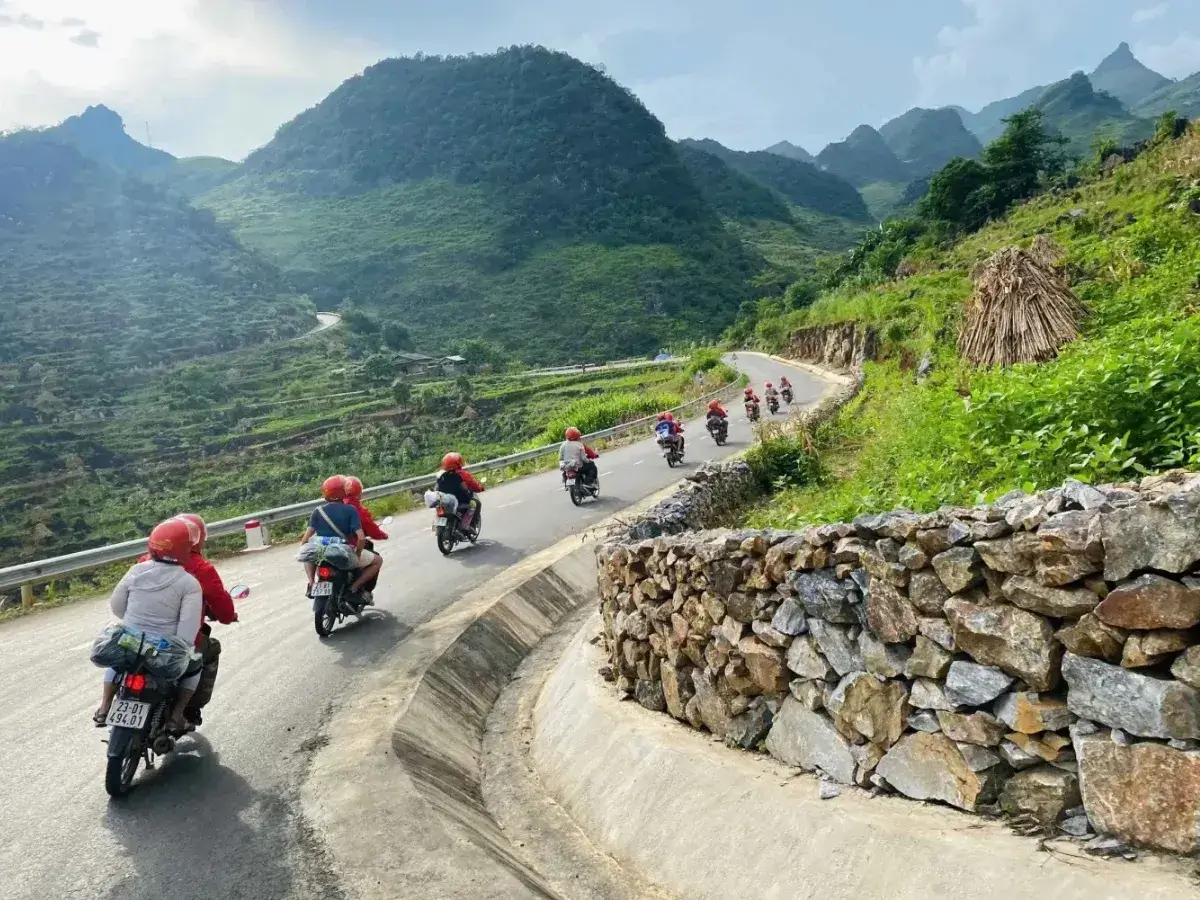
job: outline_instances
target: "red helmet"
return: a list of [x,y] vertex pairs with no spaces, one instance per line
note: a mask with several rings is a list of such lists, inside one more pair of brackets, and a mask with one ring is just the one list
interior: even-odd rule
[[744,395],[749,396],[753,394],[753,389],[750,385],[744,388]]
[[567,428],[565,432],[565,439],[571,441],[577,441],[581,439],[582,435],[581,431],[576,427],[572,426]]
[[442,469],[445,471],[456,471],[465,467],[465,462],[461,454],[456,452],[452,452],[445,455],[442,461]]
[[719,401],[714,399],[708,403],[708,409],[714,411],[721,408],[721,405]]
[[665,420],[669,422],[674,422],[673,414],[669,411],[664,413]]
[[663,412],[657,413],[657,422],[667,421],[667,413]]
[[764,384],[766,388],[770,388],[773,387],[772,382],[768,381]]
[[198,553],[206,541],[207,537],[207,530],[205,522],[199,515],[190,513],[181,513],[174,518],[182,519],[188,522],[193,526],[198,529],[198,537],[194,543],[194,548]]
[[346,498],[360,498],[363,491],[363,485],[361,480],[354,476],[344,476],[345,494]]
[[346,488],[345,477],[340,475],[336,475],[328,478],[322,483],[321,493],[325,500],[330,501],[340,501],[344,499],[346,494]]
[[160,523],[149,534],[148,547],[150,554],[154,559],[173,562],[182,562],[190,555],[199,538],[199,529],[188,520],[178,516]]

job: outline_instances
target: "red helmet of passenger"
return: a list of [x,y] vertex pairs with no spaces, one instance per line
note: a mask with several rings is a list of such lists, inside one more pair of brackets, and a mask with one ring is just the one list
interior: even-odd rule
[[567,428],[565,432],[565,439],[571,441],[577,441],[581,439],[582,435],[581,431],[576,427],[572,426]]
[[442,469],[445,471],[456,471],[463,468],[465,464],[463,457],[460,453],[453,452],[445,455],[442,461]]
[[664,412],[657,413],[657,421],[660,422],[666,421],[668,415]]
[[721,408],[720,402],[717,400],[711,400],[708,405],[708,409],[713,411],[717,410]]
[[351,499],[361,497],[363,490],[363,484],[361,480],[354,476],[344,476],[345,494],[346,498]]
[[773,383],[769,381],[765,383],[766,388],[770,388],[774,385],[771,384]]
[[199,515],[190,513],[183,513],[174,517],[187,521],[198,530],[198,537],[194,544],[194,549],[198,552],[203,546],[207,538],[207,532],[206,523]]
[[181,562],[187,559],[199,539],[199,529],[191,522],[181,517],[174,517],[159,524],[151,531],[148,541],[148,547],[151,557],[157,560],[172,562]]
[[346,494],[346,486],[344,476],[338,475],[327,478],[322,485],[321,492],[324,499],[328,501],[340,501],[344,499]]
[[666,412],[664,415],[666,421],[670,422],[674,422],[673,414],[670,412]]

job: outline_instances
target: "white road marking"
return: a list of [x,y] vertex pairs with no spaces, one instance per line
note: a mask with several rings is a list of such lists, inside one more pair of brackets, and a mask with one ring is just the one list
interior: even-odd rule
[[600,477],[606,477],[613,474],[612,471],[607,471],[609,472],[604,472],[600,473]]
[[637,466],[643,464],[644,460],[640,460],[633,462],[632,465]]
[[500,505],[494,508],[501,509],[508,508],[513,506],[518,505],[524,501],[522,500],[517,500],[509,503]]

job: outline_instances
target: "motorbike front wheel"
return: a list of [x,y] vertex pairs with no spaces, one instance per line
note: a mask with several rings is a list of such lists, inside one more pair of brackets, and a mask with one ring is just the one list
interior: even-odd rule
[[143,756],[142,735],[140,731],[128,728],[114,727],[110,731],[105,779],[105,788],[110,797],[117,798],[125,796],[129,791]]

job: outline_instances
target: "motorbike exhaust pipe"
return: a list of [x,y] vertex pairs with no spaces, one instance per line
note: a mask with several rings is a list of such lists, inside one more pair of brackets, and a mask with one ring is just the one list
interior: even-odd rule
[[174,750],[175,746],[175,740],[166,734],[160,734],[153,740],[152,747],[153,752],[160,756],[166,755]]

